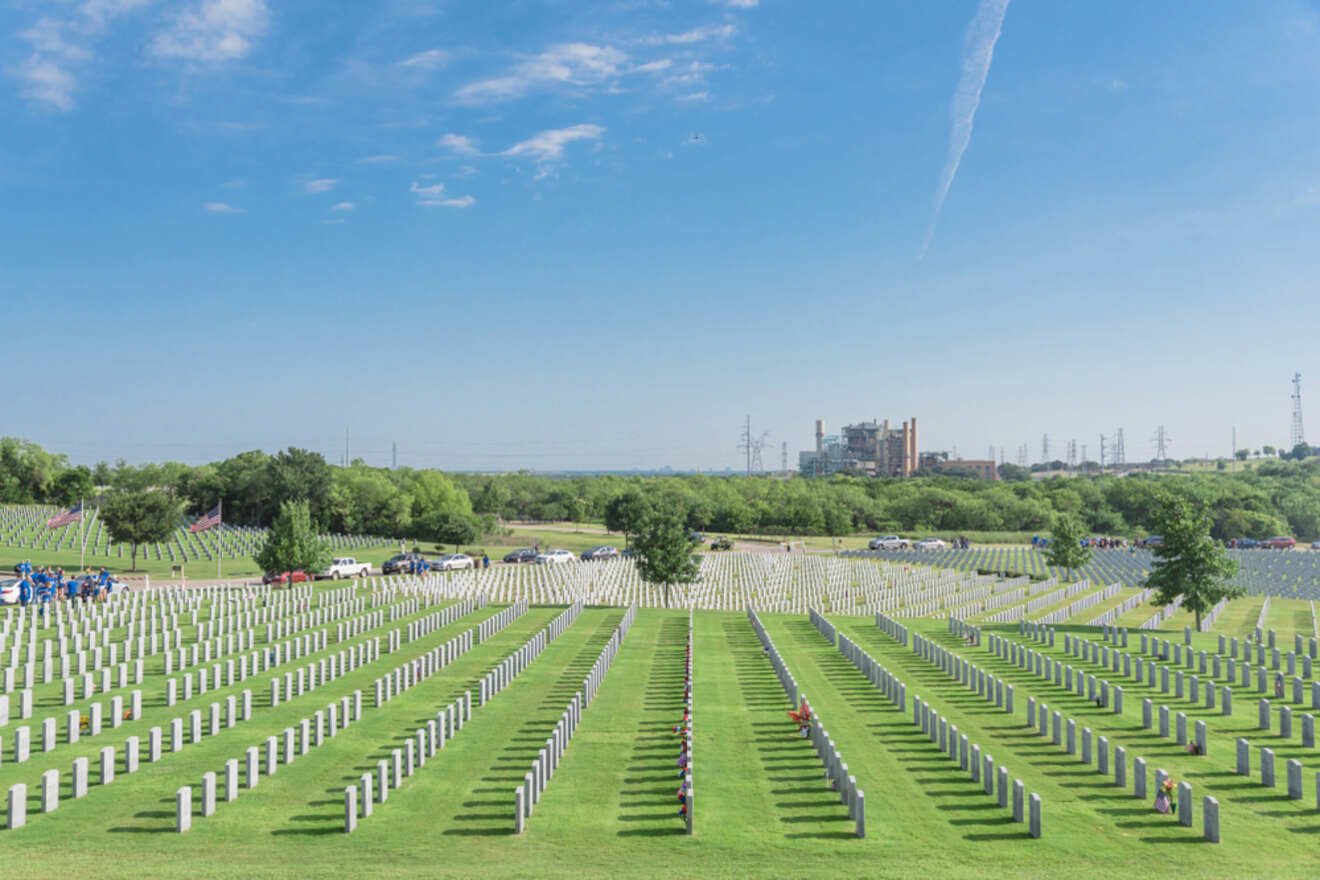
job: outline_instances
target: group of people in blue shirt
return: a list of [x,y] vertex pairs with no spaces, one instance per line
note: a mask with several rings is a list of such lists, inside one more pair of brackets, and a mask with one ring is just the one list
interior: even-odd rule
[[73,575],[66,576],[61,567],[38,567],[34,570],[29,561],[23,561],[14,566],[15,575],[19,578],[19,604],[25,606],[31,603],[46,604],[51,602],[79,598],[89,601],[103,601],[112,589],[112,578],[103,566],[97,574]]

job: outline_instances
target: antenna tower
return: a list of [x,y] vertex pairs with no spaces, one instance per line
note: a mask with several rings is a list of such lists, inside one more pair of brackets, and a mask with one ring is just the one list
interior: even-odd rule
[[785,440],[781,445],[781,470],[786,473],[790,470],[788,465],[789,459],[787,442]]
[[1075,468],[1077,464],[1077,444],[1075,439],[1068,441],[1066,448],[1066,457],[1068,468]]
[[1017,454],[1018,466],[1023,468],[1027,467],[1028,461],[1028,444],[1023,444],[1019,446]]
[[1116,430],[1116,437],[1113,452],[1111,456],[1111,463],[1121,465],[1126,463],[1124,433],[1122,427]]
[[1049,462],[1049,438],[1047,433],[1042,436],[1042,462]]
[[1300,384],[1301,375],[1299,372],[1294,374],[1292,382],[1294,389],[1292,396],[1292,408],[1290,442],[1291,449],[1301,444],[1305,444],[1303,425]]

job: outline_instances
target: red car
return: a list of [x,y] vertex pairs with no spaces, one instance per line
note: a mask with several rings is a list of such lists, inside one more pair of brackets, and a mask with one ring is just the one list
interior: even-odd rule
[[299,570],[293,572],[273,573],[268,573],[263,576],[262,583],[268,585],[272,584],[285,585],[292,583],[306,582],[310,579],[305,571]]
[[1276,536],[1261,542],[1261,548],[1278,549],[1289,549],[1294,547],[1296,543],[1294,538],[1286,536]]

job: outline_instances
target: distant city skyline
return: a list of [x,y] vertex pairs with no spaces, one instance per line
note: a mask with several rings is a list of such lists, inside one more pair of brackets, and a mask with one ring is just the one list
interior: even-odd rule
[[356,3],[335,8],[254,0],[77,0],[0,7],[0,281],[8,333],[1,434],[25,437],[83,464],[102,460],[211,462],[248,449],[312,448],[337,463],[348,424],[351,456],[404,465],[452,469],[739,469],[742,420],[769,434],[766,469],[813,446],[814,422],[920,419],[919,447],[982,458],[991,446],[1038,461],[1043,433],[1062,451],[1072,438],[1098,461],[1100,435],[1124,428],[1128,460],[1150,460],[1157,426],[1167,426],[1172,458],[1229,456],[1234,426],[1241,449],[1288,445],[1293,372],[1320,408],[1320,371],[1310,361],[1320,317],[1320,171],[1314,145],[1320,122],[1320,7],[1312,0],[1232,0],[1200,5],[1007,3],[798,5],[740,0],[568,4]]

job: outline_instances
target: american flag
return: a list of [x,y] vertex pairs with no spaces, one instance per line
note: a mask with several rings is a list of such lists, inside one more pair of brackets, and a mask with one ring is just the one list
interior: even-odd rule
[[46,524],[47,529],[56,529],[77,521],[81,521],[83,517],[81,502],[72,507],[68,510],[48,520]]
[[217,526],[221,524],[221,505],[218,503],[216,507],[192,524],[189,530],[192,533],[198,533]]

